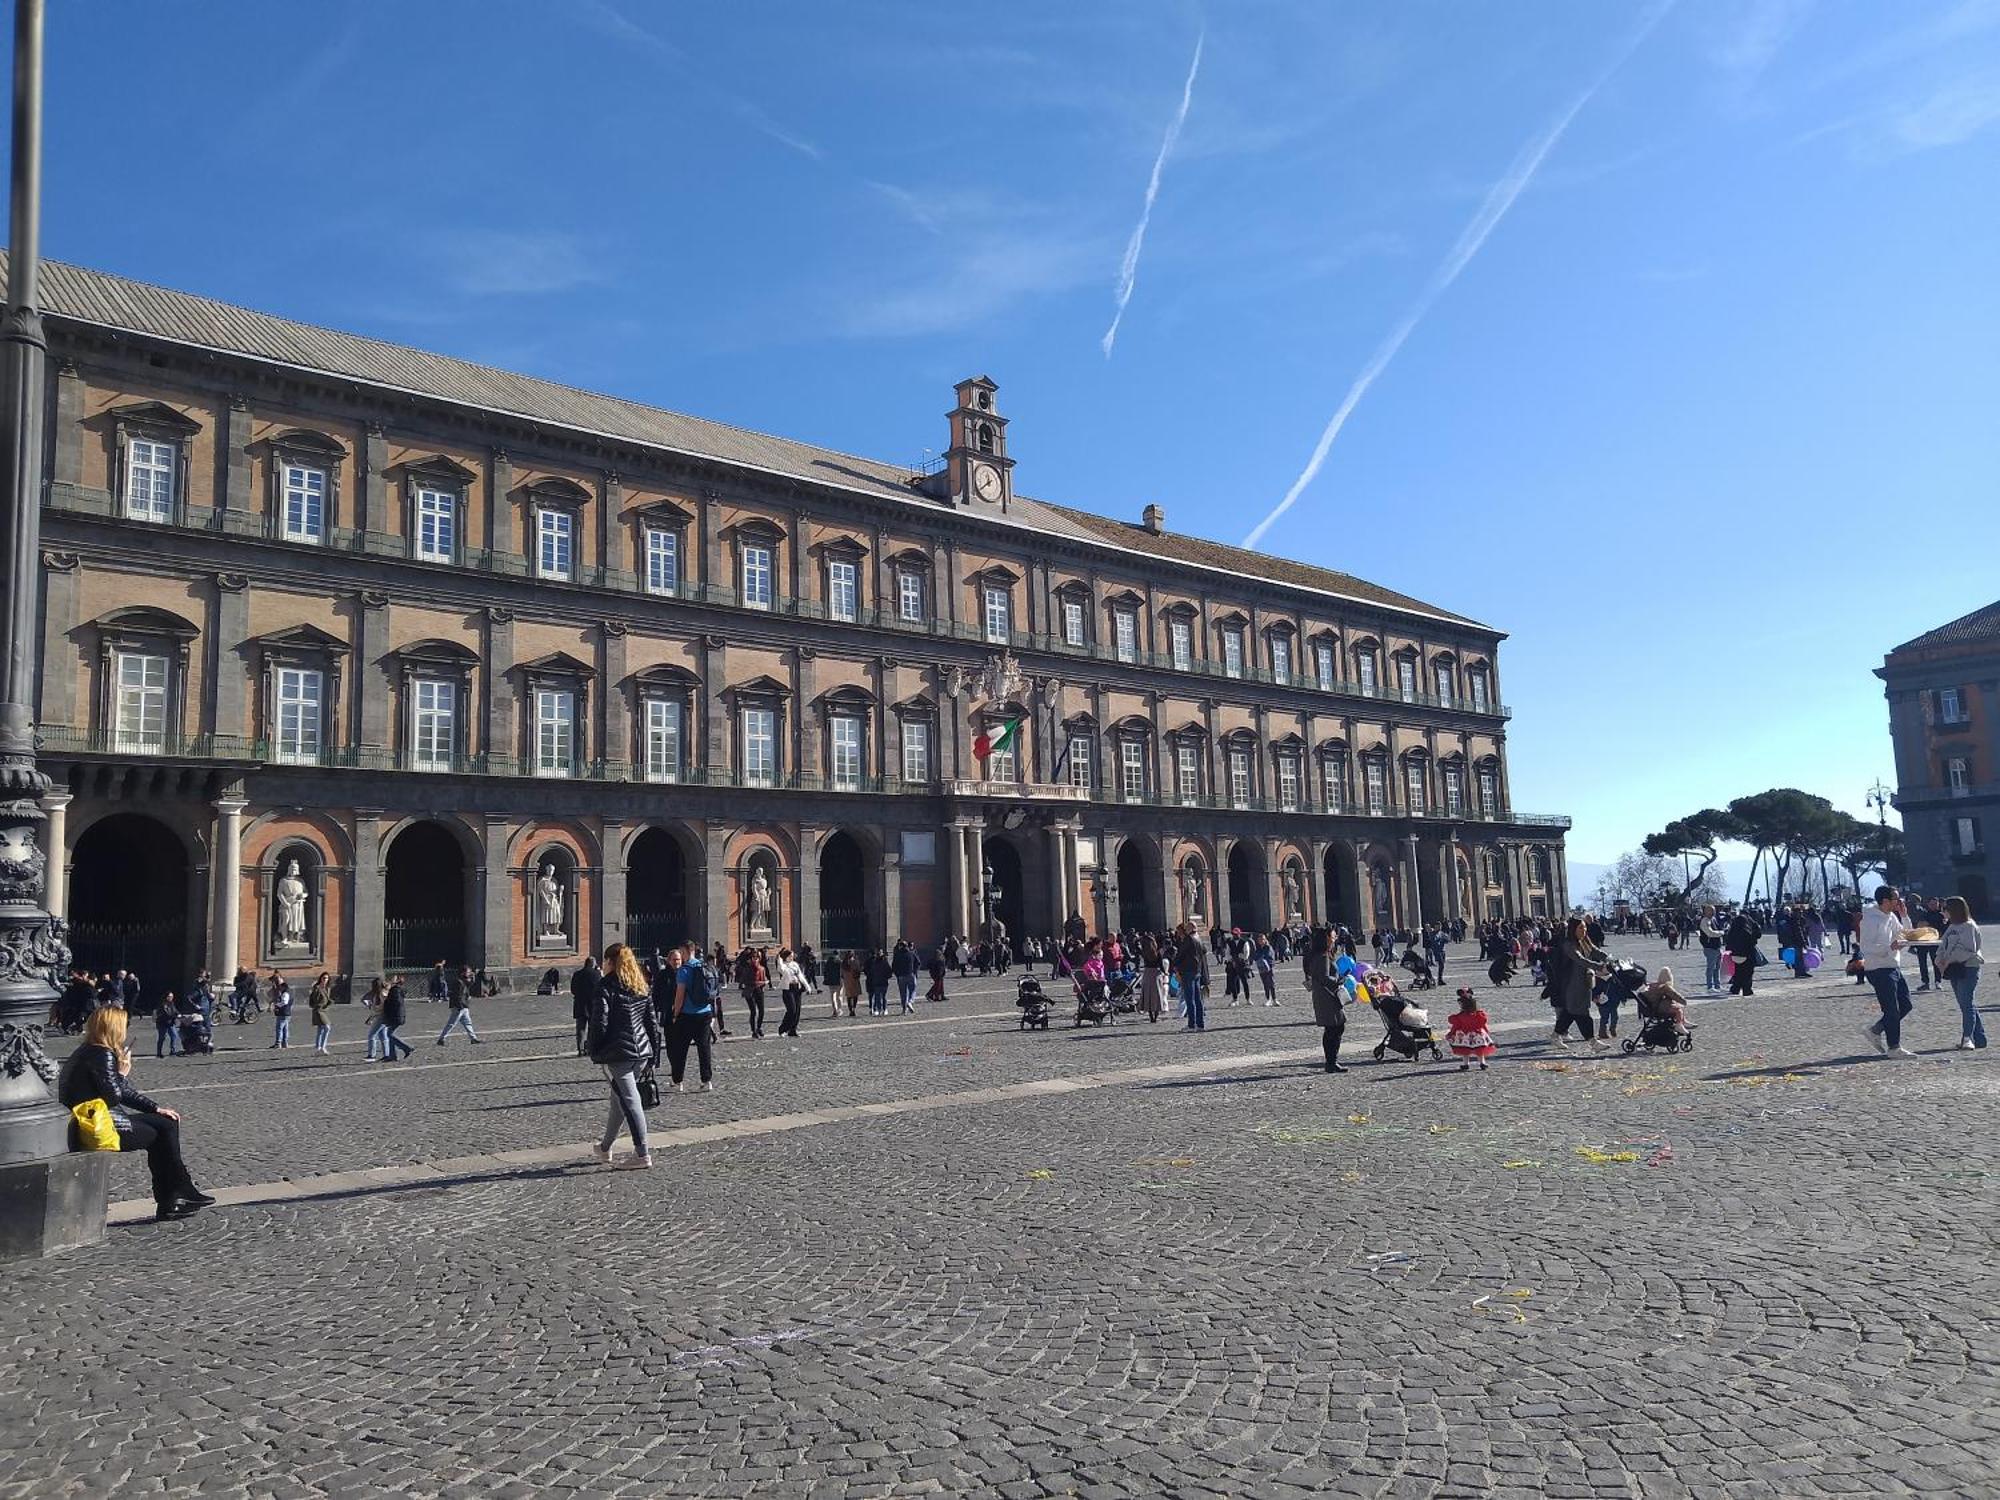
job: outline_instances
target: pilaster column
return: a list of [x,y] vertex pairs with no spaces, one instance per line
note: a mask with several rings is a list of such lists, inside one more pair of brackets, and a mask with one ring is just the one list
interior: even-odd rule
[[249,633],[248,578],[242,573],[222,572],[215,573],[215,622],[208,671],[207,698],[214,708],[212,724],[198,708],[195,729],[207,728],[222,736],[249,737],[252,727],[245,714],[249,671],[239,652]]
[[1277,839],[1267,837],[1263,842],[1266,888],[1266,931],[1285,926],[1290,914],[1285,911],[1285,901],[1279,865],[1279,848]]
[[481,960],[489,975],[495,977],[512,967],[512,919],[514,904],[514,882],[507,863],[508,828],[504,817],[488,816],[484,821],[483,855],[481,867],[476,876],[479,886],[482,915]]
[[504,764],[521,753],[522,747],[516,732],[515,715],[516,697],[512,673],[515,662],[513,625],[515,617],[513,610],[489,606],[485,611],[487,643],[484,665],[486,709],[483,742],[478,749]]
[[215,895],[212,950],[207,968],[219,982],[236,973],[239,964],[241,875],[240,864],[241,816],[248,802],[240,795],[226,795],[216,800],[217,829],[212,863],[215,883]]
[[1060,939],[1068,912],[1069,896],[1066,888],[1070,885],[1068,844],[1066,831],[1061,824],[1055,824],[1049,828],[1051,868],[1051,904],[1052,912],[1051,931]]
[[705,851],[703,875],[704,903],[701,927],[697,929],[697,940],[707,949],[711,949],[718,940],[735,949],[735,936],[731,929],[731,873],[726,864],[726,830],[712,821],[703,829]]
[[73,797],[67,789],[56,789],[43,794],[42,805],[47,816],[45,832],[46,857],[44,908],[54,917],[66,917],[67,874],[66,814]]
[[[595,713],[598,719],[595,753],[599,760],[629,764],[635,759],[629,695],[624,683],[627,672],[627,628],[623,622],[607,620],[601,623],[597,666],[600,674]],[[642,768],[632,772],[635,778],[643,774]]]
[[240,395],[231,395],[228,400],[221,432],[222,449],[217,502],[217,508],[240,512],[254,510],[254,497],[251,493],[251,466],[249,449],[251,440],[251,417],[246,399]]
[[68,359],[58,361],[55,385],[55,409],[52,482],[57,485],[79,485],[82,478],[82,460],[84,383],[78,367]]
[[[623,508],[622,476],[616,471],[606,471],[602,476],[597,506],[597,564],[608,573],[621,564],[618,530]],[[639,559],[638,566],[643,569],[643,559]]]
[[970,940],[981,935],[979,929],[983,914],[984,879],[980,837],[982,824],[970,823],[961,830],[961,855],[966,873],[965,888],[967,895],[967,923],[964,935]]
[[354,819],[354,854],[350,906],[350,949],[353,981],[364,991],[368,981],[383,973],[384,879],[380,841],[380,814],[373,810],[357,810]]
[[944,923],[947,937],[964,934],[965,892],[966,888],[961,825],[954,820],[941,831],[941,862],[945,880],[944,903]]
[[1305,914],[1309,924],[1331,926],[1339,919],[1334,910],[1333,892],[1326,887],[1325,880],[1327,842],[1322,840],[1311,840],[1308,846],[1308,856],[1312,865],[1305,873],[1303,897],[1309,909]]
[[389,601],[386,592],[365,589],[358,594],[350,696],[354,704],[357,745],[365,750],[387,750],[392,744],[390,683],[380,661],[389,642]]
[[1408,856],[1408,880],[1409,896],[1402,924],[1413,930],[1420,928],[1424,920],[1418,842],[1416,834],[1412,832],[1406,836]]
[[1159,921],[1163,928],[1170,931],[1186,917],[1181,908],[1180,884],[1173,860],[1173,840],[1167,837],[1160,837],[1157,842],[1159,878]]
[[613,944],[626,941],[628,897],[628,873],[623,850],[625,830],[622,818],[604,818],[600,828],[599,931],[595,952],[601,957]]
[[883,944],[890,948],[903,935],[901,851],[899,847],[885,846],[881,859]]
[[495,447],[490,452],[487,494],[482,533],[482,546],[490,553],[497,551],[527,553],[529,544],[524,541],[520,547],[514,546],[510,496],[513,488],[513,469],[509,455],[503,449]]
[[795,883],[793,934],[792,945],[795,951],[808,942],[817,949],[822,946],[819,925],[821,902],[819,855],[822,827],[807,824],[799,826],[799,859]]
[[365,425],[363,437],[357,453],[356,511],[353,524],[358,535],[371,531],[388,533],[391,529],[390,506],[386,480],[387,450],[385,431],[379,423],[370,422]]
[[35,721],[44,725],[78,725],[89,722],[87,710],[79,719],[74,716],[78,655],[71,633],[77,624],[80,565],[77,553],[43,550],[40,555],[42,574],[40,673],[35,685],[40,695]]

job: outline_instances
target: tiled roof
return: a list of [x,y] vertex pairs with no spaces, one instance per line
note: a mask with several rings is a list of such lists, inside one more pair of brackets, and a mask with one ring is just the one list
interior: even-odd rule
[[1890,656],[1906,652],[1991,642],[2000,644],[2000,601],[1995,601],[1934,629],[1895,648]]
[[[42,301],[48,315],[328,374],[531,420],[919,505],[936,504],[911,488],[909,469],[365,337],[329,330],[61,262],[46,261],[43,268]],[[971,513],[1001,524],[1303,588],[1477,628],[1489,627],[1349,575],[1180,533],[1152,534],[1133,524],[1016,495],[1008,509],[976,504]],[[0,285],[5,283],[6,251],[0,250]]]

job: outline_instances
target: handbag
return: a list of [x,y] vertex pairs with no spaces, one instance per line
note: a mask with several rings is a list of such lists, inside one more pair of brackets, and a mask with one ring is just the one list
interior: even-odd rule
[[662,1100],[662,1092],[655,1072],[650,1066],[640,1072],[637,1079],[637,1089],[642,1108],[650,1109],[659,1106]]
[[1845,966],[1845,972],[1850,976],[1858,977],[1865,973],[1865,962],[1858,956],[1851,958]]
[[109,1107],[102,1098],[90,1098],[80,1102],[71,1109],[79,1149],[87,1151],[116,1151],[120,1149],[119,1136]]
[[1750,962],[1753,968],[1764,966],[1770,961],[1761,948],[1755,948],[1752,953]]

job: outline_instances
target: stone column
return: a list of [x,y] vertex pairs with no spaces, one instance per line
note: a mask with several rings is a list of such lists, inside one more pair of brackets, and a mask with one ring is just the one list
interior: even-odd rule
[[1334,909],[1333,893],[1326,887],[1325,878],[1327,843],[1322,840],[1309,841],[1308,854],[1311,864],[1304,877],[1302,898],[1308,909],[1306,916],[1309,924],[1332,926],[1339,918]]
[[1054,824],[1049,831],[1051,867],[1051,904],[1052,916],[1051,931],[1060,939],[1071,900],[1070,889],[1073,888],[1070,874],[1068,833],[1062,824]]
[[1409,890],[1408,909],[1403,915],[1403,925],[1413,930],[1419,929],[1424,921],[1418,841],[1414,832],[1406,836],[1408,855],[1408,886]]
[[623,849],[625,828],[622,819],[608,817],[602,820],[600,832],[599,933],[596,951],[600,958],[613,944],[626,941],[628,890],[627,868]]
[[1160,892],[1160,921],[1164,928],[1170,931],[1184,919],[1181,904],[1179,878],[1172,859],[1173,846],[1171,838],[1161,837],[1157,843]]
[[354,858],[349,908],[352,979],[362,989],[383,971],[384,905],[384,877],[380,840],[380,815],[376,810],[357,809],[354,816]]
[[704,829],[704,864],[703,877],[704,905],[700,940],[710,950],[718,940],[736,947],[730,927],[731,878],[726,865],[726,830],[711,821]]
[[55,410],[52,481],[57,486],[81,484],[82,472],[83,409],[84,385],[79,368],[68,359],[58,361],[55,385]]
[[892,946],[903,933],[901,848],[885,844],[881,860],[883,941],[885,946]]
[[207,967],[216,979],[225,980],[239,968],[241,871],[241,816],[247,804],[240,794],[222,796],[216,801],[217,827],[212,863],[215,883],[215,896],[212,950]]
[[73,799],[71,793],[65,789],[53,789],[43,795],[42,804],[47,817],[45,832],[46,860],[45,883],[45,908],[53,917],[62,918],[66,916],[67,900],[67,864],[66,823],[67,809]]
[[507,824],[503,817],[490,815],[484,819],[481,865],[475,876],[481,913],[480,960],[492,978],[512,968],[512,918],[514,902],[514,880],[507,866]]
[[221,436],[222,459],[217,509],[248,513],[254,509],[254,497],[251,493],[251,465],[250,461],[251,417],[246,399],[242,395],[232,394],[228,399]]
[[41,554],[43,584],[41,623],[41,669],[38,677],[39,703],[35,722],[45,725],[74,725],[81,727],[89,722],[89,714],[74,716],[77,669],[77,648],[70,636],[77,623],[80,565],[77,553],[44,550]]
[[702,679],[706,701],[702,709],[705,720],[706,744],[701,766],[711,774],[729,768],[731,733],[725,695],[727,687],[727,646],[723,636],[702,636],[703,656]]
[[1234,839],[1217,839],[1215,867],[1207,872],[1213,883],[1213,892],[1209,907],[1210,925],[1226,931],[1237,924],[1234,911],[1228,875],[1230,853],[1234,845]]
[[[618,536],[623,504],[622,476],[615,470],[603,473],[597,503],[597,564],[607,573],[606,584],[610,584],[609,571],[619,566],[621,549]],[[636,565],[643,570],[644,563],[641,558]]]
[[483,741],[478,749],[493,758],[493,770],[508,770],[522,751],[515,724],[516,696],[512,673],[515,662],[512,610],[490,606],[485,610],[487,643],[484,665],[485,716]]
[[1267,890],[1266,929],[1275,929],[1285,925],[1289,914],[1285,909],[1285,899],[1279,864],[1279,848],[1277,839],[1267,837],[1263,842]]
[[966,930],[963,924],[966,886],[961,825],[953,820],[941,833],[941,864],[945,880],[944,903],[944,923],[948,937],[960,935]]
[[966,873],[967,925],[964,935],[970,940],[980,937],[979,925],[983,918],[982,901],[984,893],[983,861],[981,847],[982,824],[972,823],[963,828],[961,835],[961,855]]
[[[495,447],[490,450],[487,492],[481,544],[489,554],[498,551],[511,553],[519,550],[527,554],[532,544],[526,542],[518,549],[512,544],[515,538],[511,512],[511,492],[513,488],[513,470],[510,457],[503,448]],[[508,518],[503,522],[503,511]]]
[[365,425],[363,439],[357,454],[356,508],[354,522],[357,543],[361,542],[365,533],[372,531],[386,533],[390,531],[390,507],[385,470],[387,465],[387,447],[384,429],[379,423],[370,422]]
[[[598,668],[600,673],[596,706],[597,738],[594,750],[597,760],[632,764],[634,754],[629,695],[624,683],[627,671],[627,627],[623,622],[607,620],[601,623]],[[633,780],[643,777],[643,767],[631,770]]]
[[350,696],[354,704],[357,746],[364,750],[386,751],[394,742],[391,721],[391,696],[389,682],[380,661],[389,643],[389,601],[386,592],[365,589],[356,596],[355,635]]

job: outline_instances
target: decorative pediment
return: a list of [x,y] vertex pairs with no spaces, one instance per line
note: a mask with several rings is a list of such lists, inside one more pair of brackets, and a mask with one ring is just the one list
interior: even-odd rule
[[345,458],[346,450],[342,444],[328,434],[314,429],[292,428],[276,434],[269,439],[269,446],[274,453],[285,456],[303,458],[329,465],[337,464]]
[[147,606],[131,606],[112,611],[100,617],[95,623],[100,632],[112,639],[153,638],[167,638],[182,642],[190,641],[199,634],[199,628],[184,618],[165,609]]
[[661,529],[674,530],[690,525],[694,518],[692,513],[671,500],[659,499],[640,506],[630,508],[624,513],[626,518],[640,525]]
[[1106,597],[1106,605],[1116,608],[1135,609],[1142,607],[1145,601],[1143,596],[1130,588],[1122,588]]
[[1162,613],[1168,620],[1183,621],[1191,621],[1199,613],[1195,606],[1185,601],[1176,601],[1163,608]]
[[699,687],[701,680],[698,674],[682,666],[671,664],[659,664],[629,674],[625,682],[641,690],[683,692]]
[[1206,738],[1208,731],[1204,724],[1196,720],[1189,720],[1183,722],[1180,726],[1170,731],[1173,736],[1186,739],[1195,739]]
[[932,567],[932,559],[928,553],[919,548],[910,546],[889,554],[889,562],[898,569],[928,572]]
[[900,715],[908,717],[935,715],[938,710],[935,698],[928,691],[921,691],[892,704],[893,710]]
[[732,540],[775,544],[784,540],[786,533],[778,524],[763,516],[744,516],[722,529],[720,536]]
[[1003,564],[993,563],[970,575],[971,581],[987,585],[1011,587],[1020,581],[1020,575]]
[[788,698],[792,693],[789,685],[765,673],[741,684],[732,685],[725,689],[725,696],[735,699],[774,698]]
[[1075,579],[1069,579],[1056,586],[1053,590],[1054,596],[1067,601],[1087,601],[1090,596],[1090,588],[1085,582]]
[[861,710],[872,708],[877,700],[874,694],[863,686],[847,684],[832,688],[821,694],[817,701],[823,708]]
[[580,507],[590,502],[593,497],[590,491],[583,485],[563,476],[544,476],[518,490],[528,501],[572,507]]
[[1240,611],[1232,610],[1216,617],[1213,623],[1219,628],[1228,629],[1246,627],[1249,622],[1247,616]]
[[1272,741],[1271,748],[1275,751],[1282,751],[1295,753],[1303,750],[1305,742],[1302,736],[1296,731],[1292,731],[1283,736]]
[[824,558],[846,561],[856,560],[866,555],[869,549],[853,536],[845,534],[820,539],[808,550]]
[[1062,727],[1069,732],[1094,732],[1097,724],[1096,716],[1086,710],[1066,717],[1062,721]]
[[451,486],[466,485],[477,477],[475,471],[447,455],[436,454],[417,460],[409,461],[397,467],[411,480],[428,480]]
[[564,677],[586,679],[595,676],[595,668],[567,652],[557,651],[520,664],[515,669],[525,677],[532,678]]
[[1322,754],[1344,754],[1348,747],[1344,737],[1336,735],[1322,740],[1318,748]]
[[126,404],[110,410],[106,415],[119,425],[165,432],[180,438],[190,437],[201,431],[201,424],[178,409],[158,401],[147,401]]
[[309,623],[297,625],[252,638],[248,643],[267,656],[336,656],[346,654],[350,649],[347,642]]
[[1265,633],[1267,637],[1292,637],[1297,633],[1295,625],[1289,620],[1280,619],[1265,626]]
[[459,673],[470,673],[479,663],[480,658],[475,651],[459,643],[439,638],[427,638],[409,643],[390,652],[385,659],[411,669]]

